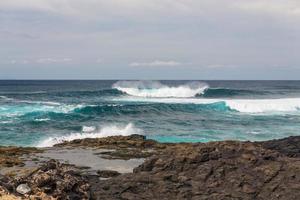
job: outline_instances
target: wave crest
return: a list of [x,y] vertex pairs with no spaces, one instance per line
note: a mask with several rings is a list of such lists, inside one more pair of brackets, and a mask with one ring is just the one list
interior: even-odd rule
[[229,109],[244,113],[269,113],[274,114],[277,112],[294,112],[300,110],[300,98],[294,98],[272,99],[208,99],[186,98],[181,99],[177,98],[151,98],[153,99],[145,98],[124,98],[122,99],[118,99],[118,101],[123,100],[123,101],[138,102],[164,103],[167,104],[196,104],[201,105],[214,104],[224,102]]
[[142,130],[137,128],[131,123],[130,123],[125,126],[111,125],[105,126],[101,128],[97,131],[91,131],[91,130],[90,126],[88,129],[83,127],[83,132],[81,133],[72,133],[68,135],[64,136],[52,137],[46,139],[38,144],[37,147],[50,147],[55,145],[56,144],[61,143],[67,141],[71,141],[76,139],[93,138],[99,138],[111,136],[118,136],[118,135],[122,136],[126,136],[134,134],[142,134]]
[[199,94],[203,94],[205,90],[209,87],[206,83],[196,81],[177,86],[170,86],[163,84],[158,81],[118,81],[112,86],[113,88],[132,96],[142,97],[159,98],[165,98],[174,97],[183,98],[194,97]]

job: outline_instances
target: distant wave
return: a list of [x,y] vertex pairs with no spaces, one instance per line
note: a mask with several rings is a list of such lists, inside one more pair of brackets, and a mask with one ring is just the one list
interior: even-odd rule
[[0,98],[5,100],[6,101],[17,103],[35,104],[51,105],[55,105],[56,106],[61,105],[60,103],[51,101],[37,101],[27,100],[23,100],[12,98],[11,98],[4,96],[0,96]]
[[174,115],[174,113],[183,112],[187,112],[194,113],[207,111],[224,112],[231,112],[252,113],[279,114],[283,112],[295,112],[300,111],[300,98],[278,99],[211,99],[189,98],[149,98],[128,97],[115,99],[118,103],[113,104],[93,105],[85,105],[79,104],[69,105],[65,104],[57,105],[41,105],[37,104],[19,105],[9,105],[1,106],[0,111],[0,117],[5,117],[6,119],[13,118],[19,118],[40,121],[40,119],[55,120],[61,120],[65,118],[71,118],[76,119],[84,117],[107,116],[118,116],[139,115],[145,113],[159,115]]
[[6,96],[0,96],[0,99],[3,99],[5,101],[10,101],[14,99],[12,98],[10,98]]
[[208,88],[201,94],[196,96],[199,96],[197,97],[215,98],[228,97],[239,96],[256,95],[264,95],[267,93],[262,91],[245,90],[239,89],[221,88]]
[[1,96],[2,94],[7,95],[29,95],[34,94],[32,95],[37,94],[45,94],[48,92],[44,91],[33,91],[31,92],[27,91],[29,92],[24,91],[26,92],[21,91],[15,92],[2,92],[4,91],[0,92]]
[[235,110],[239,112],[248,113],[257,113],[280,112],[292,112],[300,110],[300,98],[295,98],[273,99],[216,99],[210,99],[188,98],[150,98],[120,98],[116,101],[124,100],[122,101],[137,102],[150,102],[155,103],[178,104],[198,104],[202,105],[209,104],[214,104],[220,102],[224,102],[226,106],[232,110]]
[[78,105],[58,104],[57,104],[53,102],[44,102],[42,103],[38,103],[34,104],[32,103],[26,104],[6,105],[2,105],[0,108],[0,116],[9,117],[25,116],[30,115],[36,113],[68,113],[74,111],[75,109],[83,107],[83,105],[78,104]]
[[37,147],[50,147],[55,145],[56,144],[61,143],[67,141],[71,141],[76,139],[93,138],[98,138],[110,136],[116,136],[118,135],[125,136],[133,134],[142,134],[142,130],[137,128],[131,123],[130,123],[125,126],[114,125],[110,125],[104,126],[97,131],[97,130],[91,128],[83,127],[83,131],[80,133],[73,133],[64,136],[50,137],[42,141],[38,144],[37,143]]
[[53,92],[52,95],[58,95],[64,97],[71,97],[75,96],[76,97],[80,96],[81,97],[85,96],[89,97],[90,96],[100,96],[98,97],[107,96],[116,96],[124,94],[123,92],[116,89],[104,89],[102,90],[81,91],[71,91],[57,92]]
[[181,98],[194,97],[198,94],[202,94],[208,87],[209,86],[205,83],[201,82],[189,82],[185,84],[177,86],[171,86],[165,85],[157,81],[117,81],[112,87],[127,94],[132,96],[143,97],[159,98],[176,97]]
[[159,115],[166,115],[170,114],[172,115],[176,112],[193,112],[209,110],[222,111],[227,111],[231,109],[223,102],[214,102],[216,103],[202,104],[179,104],[153,103],[141,104],[137,104],[131,103],[133,104],[119,105],[106,105],[88,106],[84,106],[80,108],[76,108],[74,111],[75,113],[87,115],[101,115],[105,116],[112,115],[129,115],[149,113]]

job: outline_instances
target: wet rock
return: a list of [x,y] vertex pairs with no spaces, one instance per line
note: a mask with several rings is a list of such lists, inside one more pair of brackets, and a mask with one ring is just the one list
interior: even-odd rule
[[20,184],[16,189],[16,190],[18,193],[23,195],[28,194],[31,192],[31,188],[26,184]]
[[119,176],[120,174],[119,172],[111,170],[98,170],[97,173],[99,176],[99,177],[104,178],[109,178]]
[[42,152],[42,150],[36,148],[32,148],[12,147],[1,147],[0,145],[0,167],[7,167],[20,166],[24,165],[23,161],[20,157],[26,154]]

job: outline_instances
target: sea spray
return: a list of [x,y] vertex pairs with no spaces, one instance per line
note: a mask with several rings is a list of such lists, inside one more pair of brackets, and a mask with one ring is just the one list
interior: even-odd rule
[[92,131],[92,127],[83,127],[83,131],[80,133],[72,133],[68,135],[54,137],[50,137],[40,142],[37,146],[38,147],[50,147],[56,144],[61,143],[67,141],[71,141],[76,139],[93,138],[98,138],[112,136],[127,136],[133,134],[142,134],[143,132],[141,129],[137,128],[131,123],[130,123],[125,126],[115,125],[108,125],[101,127],[100,127],[98,131],[96,130]]
[[143,97],[154,97],[158,98],[173,97],[183,98],[194,97],[198,94],[203,94],[205,90],[209,87],[206,83],[196,81],[177,86],[171,86],[165,85],[157,81],[119,81],[113,85],[113,88],[117,89],[127,94],[132,96]]

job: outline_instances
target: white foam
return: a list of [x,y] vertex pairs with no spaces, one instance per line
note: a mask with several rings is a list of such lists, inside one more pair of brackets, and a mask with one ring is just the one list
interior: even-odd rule
[[48,138],[37,145],[37,147],[50,147],[56,144],[61,143],[65,141],[71,141],[76,139],[93,138],[98,138],[110,136],[116,136],[118,135],[123,136],[127,136],[133,134],[142,134],[142,130],[137,128],[131,123],[130,123],[125,126],[110,125],[102,127],[98,131],[92,132],[72,133],[68,135],[64,136],[52,137]]
[[269,99],[249,100],[227,100],[225,101],[228,106],[232,109],[236,110],[240,112],[251,113],[255,113],[276,112],[291,112],[298,111],[300,108],[300,99],[298,98],[285,98],[283,99]]
[[49,121],[51,119],[47,118],[43,118],[39,119],[35,119],[35,121],[44,122],[45,121]]
[[293,98],[271,99],[215,99],[211,99],[189,98],[182,98],[184,99],[176,98],[120,98],[114,100],[121,101],[133,101],[161,103],[168,103],[191,104],[210,104],[220,102],[224,102],[229,108],[240,112],[247,113],[258,113],[279,112],[291,112],[300,110],[300,98]]
[[83,132],[92,132],[96,130],[96,127],[92,126],[83,126],[82,129]]
[[23,100],[16,100],[16,102],[20,103],[35,104],[40,104],[53,106],[57,106],[61,105],[61,104],[57,102],[47,101],[37,101]]
[[0,98],[5,100],[6,101],[10,101],[15,99],[4,96],[0,96]]
[[47,105],[43,104],[27,104],[23,105],[18,104],[20,105],[4,105],[0,107],[0,116],[5,116],[9,117],[20,116],[24,115],[28,113],[37,112],[48,112],[63,113],[67,113],[71,112],[75,109],[77,108],[81,108],[85,105],[78,104],[80,105],[76,105],[58,104],[60,105],[51,104]]
[[183,85],[175,86],[168,86],[161,83],[157,81],[119,81],[113,85],[113,89],[114,88],[127,94],[132,96],[143,97],[159,98],[174,97],[184,98],[187,97],[194,97],[198,94],[203,94],[205,90],[205,89],[209,88],[207,84],[202,82],[190,82]]

